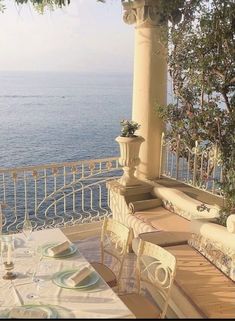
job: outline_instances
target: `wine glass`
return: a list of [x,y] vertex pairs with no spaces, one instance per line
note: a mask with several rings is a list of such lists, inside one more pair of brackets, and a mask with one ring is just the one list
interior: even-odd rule
[[42,263],[41,260],[42,257],[37,256],[37,261],[35,265],[35,270],[32,277],[32,282],[35,284],[36,288],[35,292],[31,292],[26,295],[27,298],[29,299],[33,299],[40,298],[40,289],[43,288],[46,280],[38,275]]
[[6,272],[4,276],[3,274],[3,279],[6,279],[11,280],[15,278],[17,274],[13,273],[14,265],[14,239],[12,235],[4,235],[3,237],[2,235],[1,246],[1,260],[3,265]]
[[[31,233],[32,235],[33,228],[32,224],[28,216],[28,214],[27,214],[24,221],[22,231],[25,237],[26,242],[28,242],[30,239]],[[28,248],[28,249],[24,251],[24,253],[30,255],[28,254],[32,254],[30,248],[30,246],[26,244],[26,245]]]
[[23,228],[22,230],[24,235],[26,239],[27,242],[29,240],[33,230],[33,227],[31,222],[29,218],[27,217],[26,217],[23,224]]
[[45,280],[35,275],[34,277],[33,275],[32,281],[35,285],[36,286],[36,290],[35,292],[31,292],[26,295],[27,298],[30,299],[35,299],[40,298],[40,289],[43,288]]

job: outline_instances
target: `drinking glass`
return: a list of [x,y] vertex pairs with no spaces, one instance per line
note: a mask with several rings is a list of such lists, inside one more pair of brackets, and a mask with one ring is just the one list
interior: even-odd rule
[[41,263],[42,268],[45,270],[45,273],[48,273],[51,269],[53,266],[52,262],[46,261],[42,262]]
[[35,299],[40,298],[40,289],[43,288],[45,280],[44,279],[39,277],[35,275],[34,277],[33,275],[32,281],[35,285],[35,292],[31,292],[26,295],[27,298],[30,299]]
[[26,247],[27,247],[29,248],[24,251],[25,254],[31,254],[31,250],[29,245],[28,244],[28,243],[30,239],[31,233],[32,235],[33,228],[32,224],[28,216],[28,215],[27,213],[23,224],[23,226],[22,231],[25,237],[26,243]]
[[35,285],[35,290],[36,291],[28,293],[26,296],[28,299],[35,299],[40,297],[40,289],[43,288],[46,280],[42,277],[41,277],[39,272],[42,263],[41,260],[42,257],[36,256],[37,260],[37,261],[35,265],[35,270],[32,277],[32,281]]
[[29,218],[27,217],[26,217],[23,224],[23,228],[22,230],[24,235],[26,239],[26,241],[28,241],[32,233],[33,229],[33,228],[32,224]]
[[3,279],[6,279],[11,280],[17,277],[15,273],[13,273],[14,265],[14,239],[12,235],[2,235],[1,240],[1,258],[2,264],[6,272],[4,276],[3,274]]

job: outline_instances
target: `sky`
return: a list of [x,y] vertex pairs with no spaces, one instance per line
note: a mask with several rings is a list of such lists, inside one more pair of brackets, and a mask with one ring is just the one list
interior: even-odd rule
[[7,8],[3,14],[0,13],[0,71],[64,71],[87,72],[110,72],[131,73],[133,68],[134,40],[134,26],[129,26],[124,23],[122,19],[122,9],[120,0],[109,0],[106,4],[98,3],[94,0],[71,0],[70,6],[50,12],[48,11],[42,15],[38,13],[29,5],[17,6],[14,0],[5,0],[5,4]]

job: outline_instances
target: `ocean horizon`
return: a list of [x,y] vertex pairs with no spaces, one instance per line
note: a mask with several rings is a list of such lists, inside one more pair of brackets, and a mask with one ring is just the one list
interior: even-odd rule
[[0,113],[1,117],[0,136],[0,167],[3,168],[64,162],[119,156],[119,146],[114,140],[120,133],[120,119],[131,119],[132,83],[132,74],[116,73],[91,73],[63,72],[5,71],[0,73]]

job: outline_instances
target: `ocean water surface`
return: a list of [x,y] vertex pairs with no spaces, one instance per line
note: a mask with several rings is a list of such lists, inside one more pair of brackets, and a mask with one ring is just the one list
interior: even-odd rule
[[0,72],[0,168],[11,167],[69,161],[110,157],[119,155],[119,145],[114,141],[120,132],[120,119],[131,119],[132,75],[128,74],[90,74],[51,72]]

